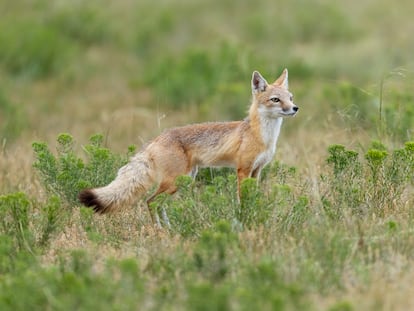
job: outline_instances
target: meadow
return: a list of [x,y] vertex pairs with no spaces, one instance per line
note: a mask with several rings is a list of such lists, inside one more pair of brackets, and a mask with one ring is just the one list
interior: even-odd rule
[[[217,0],[97,1],[0,0],[0,310],[270,310],[414,310],[412,279],[414,275],[414,78],[413,1],[355,0],[336,2],[319,0],[243,1]],[[198,122],[244,119],[250,102],[252,70],[259,70],[270,82],[285,68],[289,68],[289,86],[300,109],[297,116],[284,121],[274,161],[263,172],[259,186],[251,178],[242,183],[243,202],[237,203],[235,173],[230,169],[202,170],[195,181],[184,176],[177,181],[180,191],[172,197],[161,197],[158,203],[166,207],[172,229],[155,229],[142,200],[112,215],[95,215],[76,201],[79,189],[108,183],[131,155],[166,128]]]

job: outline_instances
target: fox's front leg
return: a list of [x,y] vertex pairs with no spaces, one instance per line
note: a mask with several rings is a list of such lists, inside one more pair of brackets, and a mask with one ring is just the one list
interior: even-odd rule
[[241,202],[241,184],[243,180],[251,176],[251,168],[238,168],[237,171],[238,184],[237,187],[237,195],[239,205]]

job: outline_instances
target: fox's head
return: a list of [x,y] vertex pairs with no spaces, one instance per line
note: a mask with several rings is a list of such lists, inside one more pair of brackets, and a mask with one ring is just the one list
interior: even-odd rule
[[253,97],[253,105],[261,116],[268,118],[274,118],[290,116],[294,116],[297,112],[299,108],[293,103],[293,95],[288,90],[288,73],[287,69],[284,69],[280,77],[275,80],[272,84],[268,84],[258,71],[253,72],[251,84]]

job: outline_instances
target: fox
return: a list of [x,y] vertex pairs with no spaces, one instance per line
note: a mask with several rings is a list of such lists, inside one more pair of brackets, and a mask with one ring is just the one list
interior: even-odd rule
[[[151,208],[151,204],[158,195],[165,193],[172,195],[177,191],[176,178],[182,175],[188,175],[195,179],[199,168],[206,167],[234,167],[237,174],[237,193],[238,203],[241,199],[240,186],[243,180],[250,177],[259,180],[261,171],[273,158],[276,152],[276,145],[284,118],[295,116],[300,108],[293,101],[293,95],[288,89],[288,70],[284,69],[282,73],[273,83],[269,84],[258,71],[253,71],[251,81],[252,98],[247,117],[240,121],[210,122],[188,125],[167,129],[146,145],[130,159],[126,165],[120,168],[115,179],[107,185],[102,187],[85,189],[80,192],[78,197],[80,202],[87,207],[93,208],[95,212],[101,214],[113,212],[131,203],[139,197],[145,195],[152,187],[156,186],[155,192],[150,195],[146,203],[152,223],[161,226],[158,208]],[[166,211],[162,209],[162,218],[165,223],[170,226]]]

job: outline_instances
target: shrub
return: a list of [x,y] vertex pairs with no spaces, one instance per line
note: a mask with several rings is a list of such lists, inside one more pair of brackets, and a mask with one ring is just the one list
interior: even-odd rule
[[206,279],[214,282],[218,282],[224,279],[231,268],[229,254],[235,243],[237,243],[237,236],[232,232],[230,223],[223,221],[219,221],[213,229],[203,231],[194,252],[194,262],[196,269],[200,271]]
[[352,126],[358,128],[375,128],[376,124],[375,122],[378,121],[378,114],[379,108],[375,103],[374,98],[369,94],[360,88],[348,82],[340,82],[336,87],[328,86],[323,90],[323,98],[329,98],[330,102],[334,103],[339,115],[347,124],[347,126]]
[[51,196],[47,202],[41,208],[41,218],[40,225],[41,223],[39,243],[41,246],[45,246],[48,242],[53,232],[57,230],[62,223],[62,216],[63,211],[61,209],[61,203],[59,197],[55,196]]
[[[296,0],[288,2],[274,3],[275,8],[263,12],[255,7],[246,16],[243,26],[243,33],[250,40],[261,40],[266,42],[268,38],[276,35],[279,42],[308,42],[317,41],[333,43],[344,40],[351,41],[356,38],[359,33],[356,28],[347,15],[343,12],[335,5],[331,3],[314,2],[310,2],[302,0]],[[272,24],[267,22],[267,20],[278,19],[278,30],[276,34]],[[321,21],[320,16],[325,16]],[[272,8],[271,3],[267,7]],[[292,23],[292,19],[298,22]],[[289,11],[289,14],[282,14]],[[260,8],[260,4],[255,5]]]
[[[304,194],[298,197],[286,183],[291,182],[292,177],[296,175],[296,168],[275,162],[264,174],[269,181],[260,185],[256,179],[248,178],[242,181],[241,188],[241,204],[237,200],[237,176],[228,170],[201,170],[201,176],[197,178],[195,184],[189,176],[182,176],[177,179],[177,185],[179,189],[175,197],[165,196],[160,196],[154,206],[165,206],[172,225],[172,229],[184,236],[198,236],[202,231],[212,227],[216,223],[224,219],[231,223],[233,230],[238,231],[264,226],[273,226],[277,221],[277,226],[282,231],[299,229],[305,223],[308,212],[309,198]],[[212,179],[211,174],[215,175]]]
[[340,145],[333,145],[328,148],[329,156],[326,161],[332,168],[332,175],[326,176],[322,175],[322,178],[328,186],[328,191],[322,195],[322,202],[327,213],[331,217],[335,218],[343,216],[344,208],[350,208],[355,212],[359,212],[360,210],[363,199],[363,191],[361,186],[363,177],[362,174],[362,166],[358,158],[358,152],[351,150],[346,150],[344,146]]
[[110,38],[110,32],[108,20],[105,20],[98,8],[93,8],[89,5],[84,3],[79,3],[77,6],[72,4],[68,6],[62,7],[51,15],[47,20],[47,25],[54,28],[63,35],[74,41],[89,45],[103,42]]
[[77,250],[60,259],[58,266],[54,265],[43,267],[31,265],[25,270],[7,277],[7,282],[0,282],[0,309],[5,310],[25,310],[30,306],[35,309],[84,310],[98,309],[103,310],[118,310],[126,310],[137,309],[140,301],[143,301],[142,293],[144,289],[140,275],[131,259],[118,262],[109,262],[100,273],[94,271],[92,259],[83,251]]
[[168,58],[162,59],[148,77],[148,84],[152,86],[158,94],[165,97],[172,107],[177,108],[191,101],[198,103],[203,100],[209,95],[216,86],[214,79],[214,70],[212,62],[208,53],[200,50],[189,50],[177,59]]
[[[169,56],[164,58],[160,58],[145,78],[144,83],[154,88],[155,92],[160,96],[165,97],[167,102],[174,108],[178,108],[195,103],[199,108],[204,103],[209,103],[208,106],[211,107],[211,101],[215,93],[219,90],[223,92],[222,88],[237,94],[240,91],[236,83],[241,81],[241,77],[250,77],[250,73],[245,66],[239,53],[237,47],[224,44],[215,50],[209,51],[198,49],[188,49],[182,52],[179,56],[175,57]],[[232,105],[227,102],[229,109],[234,109],[241,106],[245,108],[248,102],[248,97],[243,99],[243,104],[240,106],[240,97],[237,97],[237,104]],[[229,96],[227,96],[225,101],[229,101]]]
[[73,50],[71,43],[55,29],[39,22],[29,21],[16,21],[8,20],[2,22],[0,26],[0,62],[10,73],[27,77],[35,77],[33,78],[43,77],[54,73],[60,70],[67,62]]
[[248,228],[255,224],[261,223],[265,223],[267,221],[272,210],[272,208],[268,201],[265,198],[263,194],[258,187],[257,180],[252,178],[248,178],[243,180],[240,186],[241,202],[239,206],[237,215],[237,219]]
[[[165,44],[165,41],[169,35],[173,32],[176,24],[177,16],[169,10],[162,9],[158,10],[154,10],[148,15],[148,8],[143,7],[139,9],[136,19],[138,22],[134,28],[133,39],[133,48],[139,57],[142,57],[147,59],[153,57],[159,51],[160,45]],[[145,7],[145,3],[140,3],[144,4]]]
[[27,128],[27,117],[25,112],[22,106],[16,103],[10,102],[6,97],[0,89],[0,140],[4,139],[9,141],[17,138],[24,129]]
[[372,147],[365,154],[364,161],[359,160],[357,151],[347,150],[341,145],[333,145],[328,148],[329,156],[326,161],[332,168],[332,175],[326,175],[322,176],[322,180],[327,186],[327,190],[322,197],[322,202],[329,215],[336,217],[341,217],[346,210],[350,208],[355,212],[369,211],[379,215],[384,215],[385,211],[389,210],[396,206],[398,206],[402,199],[403,192],[412,181],[412,177],[414,172],[414,150],[412,142],[407,142],[404,148],[395,150],[391,152],[385,151],[386,147],[382,144],[378,142],[374,142]]
[[217,222],[222,219],[235,220],[235,214],[236,204],[235,200],[236,188],[236,179],[234,174],[225,177],[221,176],[212,179],[210,183],[204,187],[196,188],[192,180],[189,176],[182,176],[177,179],[177,185],[179,188],[176,198],[168,198],[166,202],[168,206],[167,212],[172,222],[173,230],[175,230],[184,236],[197,236],[204,230],[211,227]]
[[25,193],[21,192],[17,192],[0,196],[0,236],[7,238],[4,247],[11,243],[13,249],[12,256],[17,256],[18,253],[34,254],[36,251],[36,247],[45,247],[49,241],[52,235],[60,226],[64,215],[61,206],[59,198],[55,196],[50,197],[48,201],[42,204],[36,203],[29,199]]
[[383,113],[386,132],[389,136],[399,140],[404,141],[413,137],[414,119],[414,97],[411,93],[405,92],[404,93],[395,91],[391,91],[387,98],[388,98],[384,106]]
[[268,165],[262,170],[261,177],[262,180],[270,179],[271,178],[273,183],[276,182],[277,184],[281,184],[284,185],[294,181],[298,176],[297,175],[297,168],[293,166],[290,166],[280,162],[281,161],[273,161],[272,163]]
[[0,196],[0,234],[8,236],[11,240],[15,248],[19,251],[25,250],[26,251],[31,251],[33,243],[33,236],[29,228],[29,210],[31,207],[31,203],[25,194],[21,192],[14,193]]
[[135,150],[135,146],[130,146],[125,157],[113,154],[109,149],[102,147],[103,139],[103,135],[95,135],[90,138],[90,144],[83,147],[88,160],[86,163],[74,153],[74,139],[68,134],[62,134],[58,136],[57,156],[53,155],[46,143],[36,142],[32,144],[36,159],[34,165],[38,172],[41,180],[46,189],[50,192],[57,195],[64,200],[67,204],[74,205],[78,203],[77,197],[80,190],[84,188],[102,186],[107,184],[114,179],[119,168],[127,162],[129,157]]

